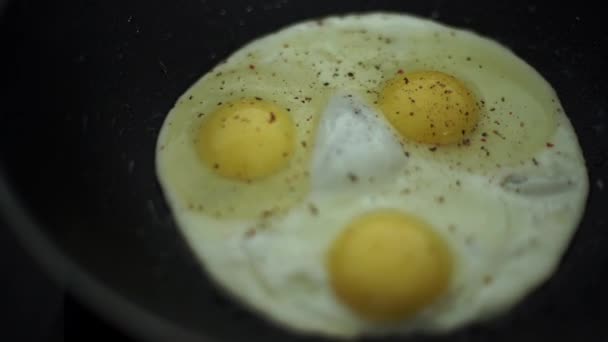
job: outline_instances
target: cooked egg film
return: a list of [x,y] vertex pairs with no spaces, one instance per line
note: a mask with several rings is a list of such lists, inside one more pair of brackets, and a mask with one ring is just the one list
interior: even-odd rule
[[210,278],[242,304],[285,329],[305,333],[346,338],[368,335],[444,334],[461,327],[504,314],[550,276],[558,264],[582,216],[589,185],[585,164],[575,133],[554,90],[537,71],[499,43],[472,32],[404,14],[372,13],[327,18],[295,24],[248,43],[201,78],[181,96],[168,114],[159,135],[156,150],[156,167],[159,181],[178,228]]

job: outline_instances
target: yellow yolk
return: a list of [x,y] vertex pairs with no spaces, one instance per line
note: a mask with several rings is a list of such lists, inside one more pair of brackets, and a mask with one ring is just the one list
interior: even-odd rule
[[387,210],[367,214],[354,220],[334,242],[330,249],[328,257],[328,268],[331,284],[338,298],[360,316],[376,322],[392,322],[407,318],[431,303],[446,290],[451,275],[452,265],[451,255],[446,244],[426,223],[416,218],[396,211]]
[[407,74],[399,74],[388,82],[380,94],[378,103],[381,110],[390,122],[403,137],[422,143],[437,145],[451,144],[460,142],[465,139],[468,134],[475,129],[478,119],[478,108],[473,94],[461,81],[450,75],[435,71],[423,71]]
[[288,114],[275,104],[260,100],[253,99],[240,101],[223,105],[204,120],[200,128],[197,146],[200,157],[205,162],[216,172],[225,177],[233,179],[247,181],[259,179],[269,176],[286,166],[294,152],[295,130],[293,122]]

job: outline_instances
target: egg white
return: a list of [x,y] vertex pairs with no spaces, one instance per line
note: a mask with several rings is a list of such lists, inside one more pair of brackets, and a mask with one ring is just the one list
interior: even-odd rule
[[[290,329],[344,337],[366,334],[407,333],[413,331],[440,333],[503,313],[553,273],[580,219],[588,189],[585,166],[575,133],[552,89],[535,70],[500,45],[475,34],[406,15],[370,14],[332,18],[294,25],[245,46],[196,83],[179,100],[166,119],[157,144],[157,170],[159,179],[178,226],[213,280],[258,312]],[[390,326],[375,325],[359,318],[335,298],[328,283],[324,258],[328,247],[349,221],[365,212],[387,207],[418,215],[433,226],[453,250],[456,270],[446,295],[412,319]],[[200,121],[197,113],[211,113],[218,103],[233,100],[241,96],[263,96],[290,107],[293,119],[300,124],[297,138],[303,142],[288,170],[305,178],[296,195],[288,195],[278,177],[260,185],[230,184],[214,175],[198,160],[190,140]],[[373,104],[383,83],[404,65],[413,70],[431,69],[449,72],[467,83],[485,103],[480,126],[475,134],[499,129],[509,140],[497,138],[489,143],[491,157],[480,151],[478,139],[468,149],[444,148],[435,151],[399,138]],[[277,200],[273,193],[282,193],[284,209],[270,216],[262,213]],[[256,210],[221,211],[223,205],[235,201],[243,208],[253,206]],[[225,184],[235,196],[228,198],[217,184]],[[221,216],[205,209],[217,202]],[[252,202],[258,193],[263,193],[259,202]],[[211,193],[206,190],[209,185],[219,190]]]

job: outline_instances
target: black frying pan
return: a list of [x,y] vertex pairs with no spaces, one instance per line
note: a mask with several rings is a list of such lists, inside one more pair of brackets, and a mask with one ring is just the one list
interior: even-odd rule
[[608,141],[606,134],[608,37],[602,10],[575,4],[475,1],[302,1],[278,0],[259,2],[196,0],[157,1],[135,0],[118,2],[86,0],[46,1],[10,1],[0,22],[2,82],[0,109],[2,115],[0,201],[5,218],[25,244],[58,279],[106,317],[133,334],[154,340],[219,341],[265,340],[299,341],[312,339],[291,335],[251,314],[210,285],[177,232],[154,175],[154,143],[164,117],[176,99],[198,77],[247,41],[299,20],[356,11],[381,10],[404,11],[438,19],[450,25],[470,28],[505,44],[539,70],[556,89],[578,133],[587,160],[591,181],[591,193],[585,215],[574,241],[555,276],[505,317],[482,325],[467,328],[441,338],[413,337],[406,341],[474,341],[601,340],[608,337],[608,294],[608,234],[606,222],[607,192],[602,186],[607,179]]

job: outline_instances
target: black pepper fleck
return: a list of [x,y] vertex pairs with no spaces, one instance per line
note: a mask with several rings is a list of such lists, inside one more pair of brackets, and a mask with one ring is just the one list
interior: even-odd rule
[[356,174],[352,173],[348,173],[347,175],[349,179],[352,183],[356,183],[358,180],[358,176]]
[[309,203],[308,208],[309,206],[309,210],[312,215],[317,216],[319,214],[319,210],[313,203]]

